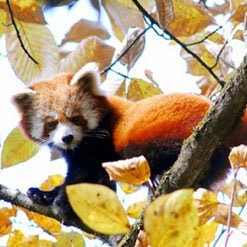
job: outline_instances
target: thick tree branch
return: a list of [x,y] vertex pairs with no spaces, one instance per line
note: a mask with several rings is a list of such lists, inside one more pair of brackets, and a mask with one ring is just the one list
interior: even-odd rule
[[[159,185],[155,192],[155,197],[168,193],[181,188],[193,187],[206,172],[208,168],[209,161],[215,151],[221,144],[233,128],[236,123],[240,118],[247,103],[247,56],[245,56],[243,61],[239,68],[235,72],[233,77],[225,86],[214,105],[201,123],[184,143],[182,147],[181,152],[178,159],[170,170],[164,174],[160,181]],[[143,213],[133,226],[132,231],[125,236],[118,247],[129,247],[134,246],[139,230],[143,228]]]

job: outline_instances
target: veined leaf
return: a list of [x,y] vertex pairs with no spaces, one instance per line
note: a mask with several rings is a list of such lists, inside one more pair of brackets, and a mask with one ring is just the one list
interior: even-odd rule
[[127,233],[130,229],[129,223],[125,212],[121,204],[116,195],[112,190],[107,187],[102,185],[88,184],[78,184],[74,185],[66,186],[66,191],[71,205],[73,209],[76,213],[81,219],[84,223],[94,230],[106,234],[120,234]]
[[[23,22],[21,21],[15,20],[18,28],[19,34],[26,51],[25,51],[20,42],[17,36],[16,31],[12,24],[6,28],[6,45],[8,56],[10,63],[16,74],[24,83],[29,84],[41,80],[45,78],[49,78],[58,72],[59,55],[57,47],[53,36],[47,27],[44,25]],[[36,62],[32,61],[33,58]]]
[[[14,18],[24,22],[30,23],[45,24],[46,24],[43,14],[42,10],[37,0],[11,0],[10,3],[10,7]],[[2,9],[8,13],[10,13],[9,7],[7,4],[6,0],[0,0],[0,9]]]
[[1,157],[1,164],[2,168],[4,168],[23,162],[27,160],[33,156],[38,152],[39,148],[39,146],[30,140],[26,137],[24,135],[20,129],[19,128],[15,128],[8,136],[5,141],[3,147]]

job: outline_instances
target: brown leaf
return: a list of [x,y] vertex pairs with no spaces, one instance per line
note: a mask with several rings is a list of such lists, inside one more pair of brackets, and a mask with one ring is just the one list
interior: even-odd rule
[[170,23],[167,27],[168,30],[174,35],[178,37],[181,36],[189,36],[194,34],[198,32],[209,25],[210,24],[214,24],[214,20],[210,13],[204,8],[199,4],[191,0],[173,0],[173,8],[175,17],[173,22]]
[[150,245],[148,243],[148,236],[146,232],[141,230],[140,229],[140,233],[139,231],[135,244],[135,246],[133,247],[150,247]]
[[[10,3],[11,8],[13,15],[17,20],[29,23],[44,24],[42,25],[46,24],[43,14],[42,8],[40,6],[37,0],[11,0]],[[6,2],[6,0],[0,0],[0,9],[2,9],[8,13],[9,13],[9,8]]]
[[232,16],[231,17],[231,21],[239,23],[242,23],[243,22],[245,17],[245,13],[247,12],[247,6],[245,1],[242,2],[242,3],[237,6]]
[[169,24],[173,21],[175,16],[174,17],[173,1],[171,0],[155,0],[159,25],[164,29],[166,29]]
[[240,145],[240,146],[232,148],[232,149],[229,155],[229,158],[231,165],[234,169],[241,167],[247,167],[247,146],[243,145]]
[[108,32],[101,22],[91,21],[92,20],[81,19],[73,25],[67,34],[66,34],[64,39],[62,40],[61,45],[62,45],[68,42],[81,42],[82,40],[87,38],[91,36],[96,36],[102,39],[108,39],[110,36]]
[[111,62],[114,52],[114,48],[105,42],[100,39],[96,37],[89,37],[81,42],[74,51],[70,53],[67,57],[64,58],[61,65],[60,71],[65,72],[72,72],[74,73],[78,71],[84,65],[89,62],[96,62],[99,67],[100,71],[109,66]]
[[144,24],[143,17],[139,10],[133,8],[129,8],[119,3],[118,1],[114,0],[103,0],[102,3],[111,21],[112,27],[116,37],[120,40],[122,40],[125,36],[130,27],[131,27],[135,26],[140,28],[143,29],[145,28]]
[[106,170],[109,175],[111,180],[120,181],[120,182],[129,183],[136,185],[140,185],[146,182],[147,182],[150,177],[150,168],[148,163],[144,156],[138,156],[140,157],[136,157],[129,159],[112,162],[107,162],[102,164],[102,165]]
[[[119,60],[123,65],[127,64],[128,71],[132,68],[138,59],[141,55],[144,49],[145,43],[145,38],[143,34],[138,40],[137,38],[143,31],[143,30],[137,27],[133,27],[128,30],[127,34],[122,42],[121,48],[119,50],[116,55],[117,58],[121,56],[122,56],[120,60]],[[130,45],[132,45],[131,48],[130,47],[129,49]],[[123,57],[122,54],[125,54]]]

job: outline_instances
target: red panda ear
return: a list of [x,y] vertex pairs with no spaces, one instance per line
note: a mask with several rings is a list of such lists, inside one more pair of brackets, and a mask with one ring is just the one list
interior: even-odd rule
[[30,108],[31,102],[32,104],[33,96],[35,93],[35,92],[30,90],[27,92],[25,92],[17,94],[12,97],[12,102],[16,107],[19,112],[23,112],[28,108]]
[[98,96],[103,95],[104,95],[104,92],[101,90],[99,85],[100,81],[100,75],[98,69],[98,67],[96,63],[91,62],[82,67],[73,77],[70,83],[72,87],[73,86],[77,86],[82,88],[87,89],[93,94]]

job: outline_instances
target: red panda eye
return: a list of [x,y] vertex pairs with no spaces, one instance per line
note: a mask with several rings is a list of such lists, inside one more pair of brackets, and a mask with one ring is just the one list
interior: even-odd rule
[[59,122],[55,120],[53,121],[47,122],[47,125],[52,129],[56,128],[56,127],[58,123]]
[[79,124],[80,123],[80,119],[81,119],[79,115],[75,116],[74,116],[70,119],[72,123],[73,122],[75,124]]

